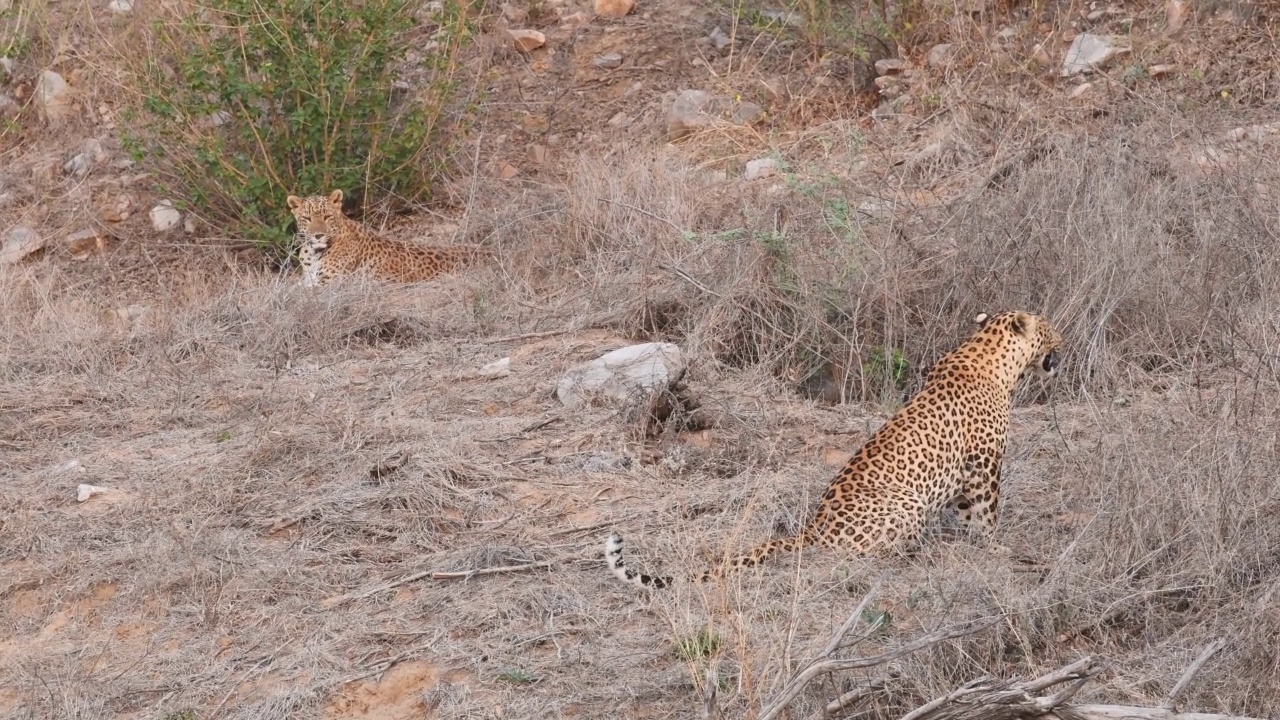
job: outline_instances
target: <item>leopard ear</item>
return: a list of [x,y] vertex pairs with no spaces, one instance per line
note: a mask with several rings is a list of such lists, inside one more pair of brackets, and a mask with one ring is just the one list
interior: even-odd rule
[[330,203],[336,206],[341,206],[344,195],[342,189],[335,189],[329,194],[328,199]]
[[1009,327],[1015,333],[1026,336],[1031,325],[1032,317],[1027,313],[1023,312],[1019,312],[1014,314],[1010,321]]
[[988,323],[990,319],[990,315],[985,312],[981,312],[974,318],[974,322],[978,325],[980,329],[985,327]]
[[293,195],[288,195],[286,201],[287,205],[291,210],[299,207],[302,203],[302,199],[298,197]]

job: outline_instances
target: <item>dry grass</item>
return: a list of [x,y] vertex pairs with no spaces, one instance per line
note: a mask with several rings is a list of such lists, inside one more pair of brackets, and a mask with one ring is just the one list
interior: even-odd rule
[[[881,572],[887,581],[876,607],[892,619],[872,648],[971,617],[1006,614],[1000,628],[904,659],[868,717],[891,717],[978,675],[1034,674],[1093,652],[1113,664],[1085,693],[1100,701],[1154,703],[1211,638],[1229,641],[1185,697],[1186,707],[1269,716],[1279,714],[1280,536],[1274,469],[1280,462],[1277,263],[1271,149],[1253,144],[1232,166],[1191,171],[1118,134],[1030,144],[998,182],[936,204],[903,201],[910,182],[979,173],[981,135],[958,124],[945,167],[905,163],[893,194],[883,178],[833,174],[836,156],[793,162],[777,183],[723,184],[671,151],[582,158],[562,188],[480,184],[463,232],[505,250],[503,263],[416,288],[346,285],[311,292],[271,277],[221,273],[153,289],[138,320],[103,313],[137,298],[95,296],[82,279],[45,261],[0,275],[0,509],[0,712],[19,718],[176,717],[359,717],[366,704],[409,717],[686,716],[695,712],[705,661],[714,658],[727,716],[750,717],[822,644]],[[1069,337],[1068,372],[1048,390],[1028,392],[1013,421],[1000,542],[1042,568],[1031,573],[969,538],[931,537],[916,556],[876,563],[811,552],[717,584],[644,597],[607,576],[599,545],[609,527],[626,533],[634,565],[655,570],[686,570],[799,524],[833,471],[832,450],[852,451],[934,358],[967,332],[973,314],[1012,306],[1047,312]],[[601,407],[566,413],[549,394],[564,369],[625,342],[657,338],[680,341],[695,361],[688,382],[709,428],[640,445],[632,416]],[[423,570],[463,570],[555,559],[536,573],[413,583],[338,605],[324,602]],[[837,682],[805,691],[793,715],[808,718],[846,688]],[[906,378],[889,377],[871,361],[876,348],[898,349],[911,364]],[[512,376],[480,380],[472,370],[510,354]],[[796,391],[830,397],[873,399],[836,408],[803,400]],[[80,481],[114,488],[82,505],[72,499]],[[387,474],[369,472],[403,451],[409,461]],[[550,330],[563,334],[500,342],[499,338]]]

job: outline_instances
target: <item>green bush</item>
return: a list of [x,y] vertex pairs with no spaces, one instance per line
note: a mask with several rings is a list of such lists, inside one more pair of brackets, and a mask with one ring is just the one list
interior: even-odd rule
[[287,194],[308,195],[340,188],[358,204],[371,194],[412,201],[426,194],[444,159],[439,140],[447,106],[454,97],[456,61],[460,45],[468,36],[465,7],[453,1],[424,4],[407,0],[274,0],[208,0],[150,26],[152,47],[133,64],[137,96],[125,135],[129,149],[157,175],[164,190],[188,203],[195,212],[225,232],[256,241],[265,249],[283,253],[289,247],[291,218],[284,201]]

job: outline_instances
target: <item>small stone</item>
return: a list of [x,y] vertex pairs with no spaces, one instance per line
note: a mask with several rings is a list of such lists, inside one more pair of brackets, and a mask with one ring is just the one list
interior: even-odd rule
[[727,34],[717,25],[709,34],[709,38],[713,47],[718,50],[723,49],[731,45],[733,41],[731,37]]
[[1048,67],[1054,63],[1043,43],[1037,43],[1032,49],[1032,60],[1042,67]]
[[154,229],[158,232],[166,232],[178,226],[181,221],[181,214],[177,209],[173,207],[171,201],[165,200],[151,208],[149,215]]
[[749,125],[763,117],[764,109],[757,104],[749,102],[736,103],[730,98],[712,95],[701,90],[684,90],[677,96],[668,112],[668,130],[673,138],[678,138],[705,127],[724,121],[739,125]]
[[537,143],[529,144],[528,151],[529,160],[537,164],[543,164],[546,160],[547,151],[545,146]]
[[9,118],[15,118],[20,112],[21,108],[17,101],[12,98],[7,92],[0,92],[0,117]]
[[1080,97],[1087,92],[1093,87],[1092,83],[1087,82],[1079,85],[1072,89],[1068,96],[1072,99],[1075,99]]
[[481,377],[497,378],[507,376],[511,374],[510,365],[510,357],[506,357],[490,362],[478,369],[477,375]]
[[132,215],[133,200],[131,196],[127,195],[120,195],[113,204],[106,209],[103,214],[103,218],[108,222],[122,222]]
[[764,115],[764,108],[755,103],[747,101],[742,101],[731,117],[731,121],[736,124],[745,126],[753,124]]
[[950,43],[941,43],[933,46],[926,55],[926,64],[935,68],[941,67],[947,63],[953,53],[954,45]]
[[593,4],[593,8],[595,15],[606,18],[615,19],[623,17],[632,11],[635,5],[635,0],[594,0]]
[[1166,7],[1166,32],[1170,35],[1176,35],[1183,27],[1186,20],[1188,4],[1187,0],[1168,0]]
[[184,218],[183,225],[183,231],[187,234],[194,234],[197,228],[195,220],[190,214]]
[[591,62],[595,67],[603,69],[612,69],[620,67],[624,59],[621,54],[614,52],[594,56]]
[[85,260],[95,253],[105,250],[105,238],[96,228],[87,228],[68,235],[65,240],[70,254],[75,260]]
[[46,121],[55,124],[67,119],[71,111],[70,94],[70,87],[59,73],[51,70],[45,70],[40,73],[36,82],[34,92],[35,102]]
[[130,13],[134,7],[134,0],[111,0],[108,4],[108,10],[113,13],[120,14]]
[[619,111],[612,116],[607,122],[608,125],[614,127],[620,127],[624,125],[628,119],[625,112]]
[[1064,77],[1091,72],[1102,67],[1117,56],[1128,52],[1129,48],[1116,46],[1111,38],[1087,33],[1082,33],[1074,38],[1064,57],[1061,74]]
[[544,34],[536,30],[525,29],[507,31],[517,49],[525,52],[529,52],[543,46],[546,42],[546,38]]
[[35,231],[26,227],[19,226],[11,229],[8,233],[3,245],[0,245],[0,265],[14,265],[20,262],[30,255],[44,248],[45,240]]
[[503,163],[499,171],[499,178],[503,180],[508,180],[513,178],[519,173],[519,169],[510,163]]
[[749,181],[772,176],[777,174],[777,161],[772,158],[762,158],[747,162],[744,175],[744,179]]
[[512,23],[521,24],[527,21],[529,14],[526,9],[505,2],[500,5],[502,15],[507,21]]
[[1017,29],[1012,26],[1006,26],[997,33],[997,39],[1007,42],[1013,39],[1018,33]]
[[13,75],[15,64],[12,58],[5,56],[0,56],[0,71],[2,71],[4,76],[9,77]]
[[88,484],[79,484],[77,488],[77,502],[81,503],[85,502],[94,496],[104,494],[110,491],[110,488]]
[[1155,79],[1172,73],[1175,68],[1175,66],[1171,64],[1158,64],[1148,67],[1148,73],[1151,78]]
[[875,62],[875,69],[878,75],[883,76],[898,73],[902,71],[906,68],[906,62],[900,58],[881,58]]
[[1085,18],[1090,21],[1095,21],[1103,17],[1106,13],[1106,11],[1102,9],[1098,9],[1088,13]]
[[583,26],[589,24],[591,17],[587,12],[579,11],[564,17],[561,21],[561,27],[566,28],[573,28]]
[[1113,400],[1113,404],[1119,407],[1127,407],[1130,403],[1129,399],[1125,396],[1121,395],[1122,396],[1116,396]]

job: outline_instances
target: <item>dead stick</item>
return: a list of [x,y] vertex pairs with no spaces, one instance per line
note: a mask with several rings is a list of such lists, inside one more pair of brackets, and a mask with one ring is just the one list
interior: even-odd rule
[[876,679],[865,685],[844,693],[828,703],[824,709],[824,716],[829,717],[849,707],[868,696],[873,692],[883,688],[883,680]]
[[542,561],[527,564],[486,568],[464,571],[420,571],[383,585],[362,592],[350,594],[324,600],[320,604],[322,608],[328,609],[355,600],[367,598],[382,592],[421,580],[429,577],[437,580],[469,578],[473,576],[522,571],[547,567],[551,566],[555,561]]
[[522,340],[550,337],[567,333],[568,329],[527,333],[523,334],[483,339],[479,342],[486,344],[494,344]]
[[870,657],[820,661],[813,664],[790,681],[759,717],[758,720],[771,720],[779,715],[800,693],[809,682],[820,675],[875,666],[891,661],[942,641],[969,635],[992,626],[1000,622],[1001,617],[995,617],[964,624],[950,629],[929,634],[891,650]]
[[1172,710],[1179,695],[1184,691],[1207,661],[1225,645],[1225,639],[1219,638],[1205,647],[1193,663],[1187,668],[1161,704],[1161,708]]
[[969,682],[946,695],[936,698],[902,717],[901,720],[919,720],[939,708],[965,696],[988,690],[992,681],[991,676],[984,676]]

